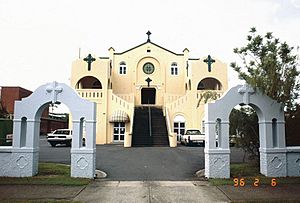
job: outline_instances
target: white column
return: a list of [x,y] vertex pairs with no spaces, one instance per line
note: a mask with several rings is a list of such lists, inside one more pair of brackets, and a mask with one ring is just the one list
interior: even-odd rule
[[81,130],[80,121],[73,121],[73,137],[71,153],[71,177],[93,178],[95,177],[96,161],[96,121],[86,121],[86,145],[84,148],[81,144],[81,139],[80,132]]
[[[204,149],[205,157],[205,176],[209,178],[230,178],[230,151],[228,147],[224,149],[220,148],[216,148],[215,130],[215,126],[216,122],[206,122],[205,125],[206,129],[205,144],[205,151]],[[222,134],[222,128],[224,133],[228,132],[228,122],[226,122],[222,125],[221,123],[221,140],[222,138],[227,135]],[[224,145],[229,145],[225,138],[224,137],[223,144]]]
[[94,149],[96,146],[96,121],[86,121],[86,148],[90,149]]
[[225,149],[229,149],[229,121],[221,121],[221,125],[220,136],[221,140],[219,148]]
[[[287,173],[287,168],[286,151],[287,151],[285,147],[278,147],[274,148],[273,146],[272,125],[272,121],[262,121],[264,122],[259,122],[260,134],[260,173],[266,176],[271,177],[286,177]],[[279,125],[277,129],[278,136],[282,136],[281,133],[284,133],[282,127],[283,129],[283,125]],[[283,145],[282,140],[282,137],[280,142],[280,140],[278,140],[278,146],[282,146]]]
[[14,119],[13,122],[13,148],[20,148],[21,146],[21,119]]
[[286,146],[285,130],[285,121],[277,121],[277,133],[278,147],[281,148],[285,148]]
[[73,120],[72,125],[73,128],[72,129],[73,133],[72,131],[72,149],[76,149],[80,148],[80,145],[82,141],[81,142],[80,133],[80,120]]
[[215,128],[216,122],[214,121],[207,121],[209,122],[205,122],[205,148],[211,149],[215,149],[216,147],[216,143]]
[[40,131],[39,133],[40,127],[40,121],[37,121],[33,119],[27,119],[27,123],[26,140],[26,148],[39,148],[39,137]]

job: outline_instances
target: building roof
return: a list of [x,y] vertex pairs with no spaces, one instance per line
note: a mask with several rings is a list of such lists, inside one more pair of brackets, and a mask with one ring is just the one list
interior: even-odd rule
[[15,88],[23,90],[30,92],[32,92],[32,91],[19,86],[0,86],[0,90],[1,88],[6,89],[15,89]]
[[166,51],[175,55],[179,56],[183,56],[183,54],[178,54],[169,50],[165,48],[150,41],[147,41],[143,43],[127,50],[123,52],[119,53],[113,53],[116,55],[121,55],[133,50],[146,44],[148,44],[148,43],[153,45]]

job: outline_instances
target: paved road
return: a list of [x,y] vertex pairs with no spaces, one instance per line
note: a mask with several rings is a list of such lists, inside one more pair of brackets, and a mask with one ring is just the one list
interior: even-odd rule
[[[96,159],[97,157],[96,167],[101,170],[107,173],[107,180],[134,180],[138,181],[145,180],[155,181],[156,180],[167,181],[174,180],[178,181],[189,180],[197,180],[197,178],[192,175],[198,170],[204,168],[204,147],[192,147],[180,146],[176,148],[162,147],[147,147],[125,148],[121,145],[97,145],[97,150]],[[39,160],[45,162],[53,162],[70,164],[70,147],[60,146],[53,148],[46,141],[46,137],[41,137],[40,146],[40,153]],[[242,160],[243,154],[240,149],[232,148],[231,158],[231,162],[241,162]]]

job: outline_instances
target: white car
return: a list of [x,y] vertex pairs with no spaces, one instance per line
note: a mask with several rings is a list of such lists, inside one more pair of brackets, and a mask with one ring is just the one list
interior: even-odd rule
[[204,146],[205,140],[205,134],[201,133],[200,130],[196,129],[188,129],[182,137],[181,143],[185,145],[189,145],[197,143],[197,144],[202,143]]
[[6,137],[6,142],[8,143],[12,143],[13,135],[14,134],[7,134]]
[[58,129],[52,132],[53,133],[48,134],[47,139],[47,140],[53,148],[54,147],[58,144],[66,144],[67,146],[71,146],[72,138],[72,130],[70,129]]

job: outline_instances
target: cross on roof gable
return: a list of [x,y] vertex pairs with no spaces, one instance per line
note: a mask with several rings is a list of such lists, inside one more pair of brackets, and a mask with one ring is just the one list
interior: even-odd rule
[[163,47],[152,42],[151,43],[150,36],[152,33],[149,31],[146,33],[148,37],[146,42],[143,43],[127,50],[123,52],[119,53],[113,53],[116,55],[121,55],[133,50],[142,46],[143,46],[147,44],[151,44],[155,46],[168,52],[178,56],[182,56],[185,54],[178,54]]

